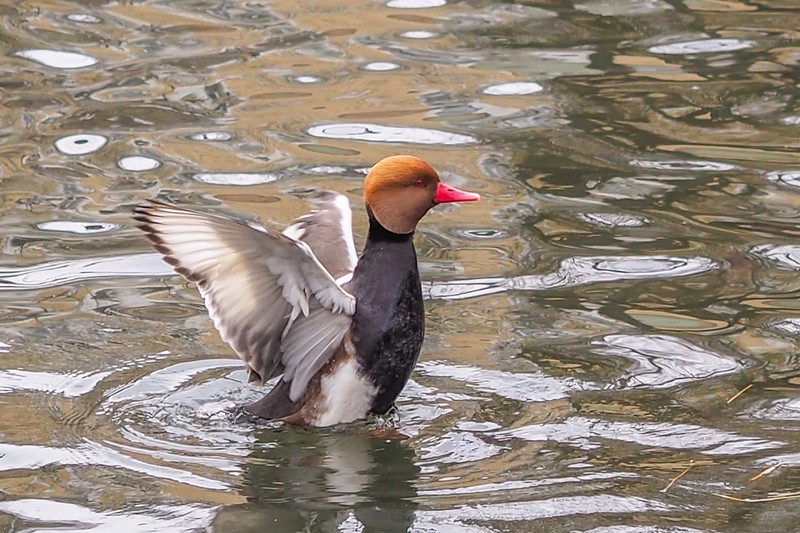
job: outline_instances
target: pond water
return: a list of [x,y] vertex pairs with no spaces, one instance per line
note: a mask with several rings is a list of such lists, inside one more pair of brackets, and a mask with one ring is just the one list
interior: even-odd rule
[[[0,244],[0,531],[321,531],[672,533],[800,531],[800,227],[800,100],[800,11],[793,0],[532,0],[520,2],[434,0],[342,1],[148,0],[120,1],[25,0],[0,6]],[[196,290],[174,275],[131,223],[131,209],[148,198],[229,210],[279,228],[306,211],[309,191],[329,187],[350,196],[357,242],[363,243],[366,222],[360,199],[363,174],[377,159],[409,152],[431,161],[446,181],[483,194],[479,204],[439,208],[426,217],[416,235],[427,300],[428,332],[422,358],[389,426],[377,420],[317,431],[232,420],[225,408],[260,397],[232,352],[215,334]]]

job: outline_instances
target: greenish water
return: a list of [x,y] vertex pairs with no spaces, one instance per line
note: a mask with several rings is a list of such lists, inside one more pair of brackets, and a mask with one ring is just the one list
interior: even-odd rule
[[[668,533],[800,532],[800,274],[800,101],[800,8],[789,0],[629,0],[499,2],[427,0],[283,2],[199,1],[78,2],[45,0],[0,5],[0,531],[238,531],[328,531]],[[366,169],[385,155],[410,152],[432,162],[446,181],[482,193],[480,204],[437,209],[423,220],[417,239],[428,309],[428,332],[421,362],[402,396],[391,429],[374,421],[321,430],[256,426],[231,419],[224,408],[260,397],[231,351],[215,334],[195,289],[176,277],[130,223],[131,208],[150,197],[229,209],[280,227],[305,212],[307,191],[324,186],[350,195],[358,243],[366,233],[359,189]]]

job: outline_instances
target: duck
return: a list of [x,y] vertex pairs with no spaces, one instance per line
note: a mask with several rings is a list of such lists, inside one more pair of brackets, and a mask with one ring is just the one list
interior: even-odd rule
[[264,420],[319,427],[348,423],[389,412],[409,379],[419,357],[425,333],[425,313],[414,236],[419,221],[437,204],[478,201],[481,195],[445,184],[431,165],[412,155],[396,155],[382,159],[370,169],[363,183],[363,199],[368,221],[368,232],[362,252],[357,256],[352,233],[352,213],[347,195],[332,191],[318,191],[311,200],[315,208],[279,232],[247,220],[216,213],[209,213],[152,200],[134,208],[133,221],[176,272],[197,286],[210,316],[221,337],[244,362],[249,382],[261,385],[275,379],[273,387],[259,400],[240,406],[244,412]]

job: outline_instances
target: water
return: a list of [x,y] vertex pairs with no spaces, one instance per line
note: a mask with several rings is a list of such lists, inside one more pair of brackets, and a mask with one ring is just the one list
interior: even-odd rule
[[[331,531],[664,533],[800,531],[800,356],[800,238],[797,227],[800,193],[798,69],[800,12],[790,0],[650,0],[503,3],[426,0],[291,2],[149,1],[135,2],[18,2],[1,7],[3,60],[0,64],[0,414],[0,531]],[[236,211],[280,227],[305,211],[308,191],[321,186],[347,193],[355,208],[355,235],[363,242],[366,220],[359,206],[363,173],[383,156],[411,152],[430,161],[448,182],[482,193],[482,203],[439,208],[424,220],[417,239],[428,309],[428,333],[420,365],[399,402],[397,418],[316,431],[231,420],[225,407],[259,398],[260,390],[248,386],[241,365],[213,331],[196,291],[174,275],[130,223],[131,208],[150,197]]]

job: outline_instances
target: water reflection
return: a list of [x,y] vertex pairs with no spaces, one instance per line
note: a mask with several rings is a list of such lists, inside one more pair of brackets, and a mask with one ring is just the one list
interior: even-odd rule
[[25,290],[40,289],[95,279],[129,277],[147,277],[155,275],[168,276],[175,275],[172,267],[164,262],[158,254],[148,253],[116,257],[103,257],[65,261],[56,261],[30,267],[12,268],[0,268],[0,290]]
[[670,387],[696,381],[720,376],[742,370],[744,365],[731,357],[716,353],[693,344],[684,339],[662,335],[637,336],[633,335],[609,335],[600,340],[592,342],[594,353],[605,356],[623,357],[632,361],[631,367],[624,377],[620,378],[616,386],[623,388],[649,388]]
[[710,455],[732,455],[752,453],[759,450],[767,450],[785,447],[787,443],[754,437],[749,437],[695,425],[643,422],[605,421],[580,417],[573,417],[563,422],[554,424],[538,424],[497,432],[496,436],[501,439],[511,438],[538,441],[551,441],[563,442],[585,450],[599,449],[602,445],[601,441],[606,439],[625,441],[645,447],[655,446],[672,448],[677,450],[696,449]]
[[419,144],[459,145],[475,143],[476,139],[468,135],[454,133],[432,129],[388,126],[377,124],[355,123],[338,123],[314,126],[308,129],[307,133],[314,137],[337,139],[347,139],[378,142]]
[[445,377],[466,383],[480,391],[495,394],[509,399],[532,402],[553,400],[567,397],[570,390],[576,389],[591,388],[591,385],[583,385],[567,380],[555,379],[542,373],[533,374],[515,373],[508,373],[472,367],[445,364],[441,362],[432,361],[419,363],[418,369],[423,375],[438,377]]
[[416,493],[415,483],[420,469],[414,465],[414,450],[404,441],[367,434],[357,429],[355,434],[289,431],[276,434],[272,431],[263,431],[257,437],[257,443],[247,462],[243,490],[248,502],[240,507],[228,506],[216,516],[213,526],[221,530],[236,529],[243,532],[263,531],[263,524],[270,524],[277,531],[370,531],[405,532],[415,523]]
[[482,296],[510,290],[517,291],[540,291],[622,280],[670,278],[694,275],[717,269],[719,264],[709,259],[700,257],[684,258],[660,256],[640,257],[617,257],[583,257],[569,258],[563,261],[556,272],[540,275],[528,275],[502,279],[459,280],[442,283],[435,282],[424,286],[424,292],[431,298],[458,299]]
[[121,225],[104,222],[82,222],[61,220],[59,221],[51,221],[39,223],[37,226],[38,230],[47,231],[60,232],[76,234],[87,234],[102,233],[119,229]]
[[512,82],[488,86],[482,90],[486,94],[496,96],[521,95],[526,95],[540,92],[544,89],[540,84],[533,82]]
[[98,62],[97,59],[87,55],[78,53],[44,49],[31,49],[19,51],[15,55],[31,60],[46,66],[59,69],[76,69],[88,67],[94,65]]
[[[367,530],[689,533],[753,530],[793,531],[798,521],[796,501],[745,504],[710,494],[760,498],[797,490],[798,430],[798,159],[792,148],[800,120],[797,80],[799,11],[784,1],[581,0],[571,3],[408,0],[310,2],[178,1],[31,3],[23,0],[0,9],[8,56],[0,75],[0,227],[0,530],[280,530]],[[240,363],[212,329],[195,288],[179,279],[130,227],[129,208],[149,198],[227,209],[279,226],[306,212],[309,190],[333,187],[352,198],[356,239],[362,243],[367,224],[359,200],[365,170],[385,155],[409,151],[428,159],[448,179],[465,177],[482,191],[483,201],[469,210],[434,209],[416,235],[428,300],[428,336],[418,371],[399,400],[392,433],[376,421],[325,433],[232,421],[228,407],[257,399],[264,390],[247,386]],[[691,463],[691,471],[664,490]],[[784,465],[757,479],[765,467]]]
[[68,155],[86,155],[97,151],[107,144],[108,140],[106,137],[94,134],[76,134],[63,137],[55,141],[56,148],[61,152]]
[[659,45],[648,48],[650,52],[658,54],[675,55],[688,55],[701,53],[722,52],[727,52],[741,50],[752,47],[755,43],[752,41],[733,39],[704,39],[700,40],[696,40]]
[[133,530],[143,533],[159,533],[167,530],[194,531],[210,527],[215,510],[193,505],[156,505],[146,510],[138,509],[131,512],[122,513],[115,511],[97,512],[77,504],[60,502],[44,499],[21,499],[17,500],[0,502],[0,512],[10,515],[21,522],[33,523],[36,529],[28,529],[24,531],[94,531]]
[[272,173],[199,173],[192,176],[196,181],[209,184],[220,185],[248,186],[269,183],[278,180],[280,177]]
[[127,156],[120,159],[117,163],[121,169],[136,172],[144,172],[155,169],[161,166],[161,162],[154,158],[143,156]]
[[21,469],[33,470],[46,467],[59,468],[74,466],[92,468],[103,466],[126,469],[143,475],[147,478],[169,480],[202,489],[225,490],[230,487],[223,482],[191,473],[179,468],[173,468],[142,461],[102,443],[87,440],[74,447],[55,447],[0,444],[0,472]]
[[763,258],[774,264],[780,268],[794,270],[800,269],[800,246],[796,245],[777,245],[765,244],[753,247],[749,252],[755,256]]

